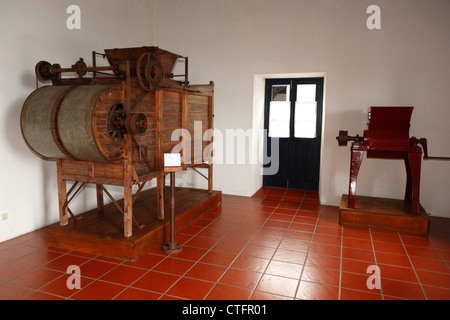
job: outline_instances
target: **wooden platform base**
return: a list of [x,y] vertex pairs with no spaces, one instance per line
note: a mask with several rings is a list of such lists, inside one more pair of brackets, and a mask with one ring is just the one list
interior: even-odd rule
[[[169,239],[170,197],[170,188],[165,188],[165,220],[157,220],[156,188],[142,191],[133,208],[133,214],[139,224],[144,226],[140,228],[133,224],[133,235],[127,238],[123,237],[123,217],[116,207],[112,204],[105,205],[104,210],[100,211],[96,209],[77,215],[78,221],[70,217],[68,225],[61,227],[58,222],[48,228],[48,245],[57,247],[96,255],[107,256],[136,261],[150,251],[161,245]],[[222,192],[216,190],[209,194],[207,190],[180,188],[175,188],[175,195],[176,202],[175,209],[175,232],[182,229],[211,209],[221,205]],[[123,201],[117,201],[122,206]]]
[[428,234],[430,218],[422,207],[420,207],[420,215],[415,215],[411,214],[411,207],[402,200],[379,198],[361,196],[357,196],[355,202],[355,208],[348,208],[348,195],[343,195],[341,200],[340,209],[340,224],[345,225],[360,226],[402,232],[417,234]]

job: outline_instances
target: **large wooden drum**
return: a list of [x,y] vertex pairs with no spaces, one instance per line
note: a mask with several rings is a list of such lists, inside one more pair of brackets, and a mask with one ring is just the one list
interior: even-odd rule
[[24,103],[21,116],[21,126],[24,139],[32,150],[45,159],[62,159],[66,158],[85,161],[110,161],[118,159],[122,154],[122,144],[111,128],[111,116],[116,112],[120,112],[122,105],[122,91],[121,87],[101,85],[91,86],[45,86],[34,91]]

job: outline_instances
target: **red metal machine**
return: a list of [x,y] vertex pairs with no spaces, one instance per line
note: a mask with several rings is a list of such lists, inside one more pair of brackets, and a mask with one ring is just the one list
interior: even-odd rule
[[400,159],[404,160],[406,168],[407,178],[405,196],[405,202],[411,203],[411,208],[412,214],[418,215],[420,208],[419,198],[420,188],[420,175],[421,169],[422,147],[424,152],[424,159],[434,159],[447,160],[450,158],[442,157],[428,157],[427,148],[427,140],[424,138],[418,139],[414,137],[409,137],[410,120],[412,115],[413,107],[370,107],[368,129],[364,131],[364,136],[349,136],[347,131],[339,131],[338,142],[339,146],[346,146],[349,140],[353,141],[351,148],[351,160],[349,186],[348,203],[348,208],[355,208],[355,203],[357,179],[358,173],[362,162],[364,151],[367,151],[367,158]]

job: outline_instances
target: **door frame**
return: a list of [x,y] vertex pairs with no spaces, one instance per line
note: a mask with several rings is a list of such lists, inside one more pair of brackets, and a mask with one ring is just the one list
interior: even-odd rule
[[[299,188],[300,184],[304,190],[315,190],[319,188],[319,184],[321,157],[322,135],[323,105],[323,77],[308,78],[304,77],[300,78],[266,79],[264,128],[269,130],[269,115],[271,96],[273,86],[284,85],[290,86],[290,96],[287,98],[290,103],[290,113],[289,134],[289,138],[280,138],[279,145],[281,149],[281,144],[286,147],[288,145],[290,155],[282,154],[280,149],[279,157],[283,156],[285,161],[280,161],[280,163],[289,164],[285,169],[290,175],[287,181],[292,182],[292,186],[296,184],[291,171],[294,167],[296,162],[289,161],[289,157],[301,157],[293,151],[300,146],[307,147],[314,145],[313,155],[319,155],[313,161],[306,166],[311,166],[314,170],[314,178],[315,182],[302,177],[301,181],[297,181],[297,186],[292,187],[290,182],[288,188]],[[316,130],[317,136],[312,139],[318,141],[313,141],[309,138],[294,138],[295,127],[294,125],[295,95],[297,91],[297,86],[302,84],[314,84],[316,87],[316,94],[320,92],[316,99],[317,105],[316,122]],[[284,182],[281,176],[270,178],[270,176],[263,176],[263,184],[278,184],[280,178]],[[268,139],[265,145],[265,153],[269,153],[270,140]],[[295,167],[304,173],[305,173],[305,167]]]
[[[325,129],[326,108],[327,78],[327,72],[310,72],[308,73],[283,73],[261,74],[255,74],[253,80],[253,115],[252,128],[256,130],[264,130],[264,118],[265,96],[265,87],[266,79],[300,78],[324,78],[323,89],[323,95],[322,118],[321,132],[322,136],[320,147],[320,167],[323,168],[323,149],[325,137],[324,133]],[[263,179],[262,172],[263,166],[262,162],[257,164],[251,165],[251,189],[248,195],[252,195],[262,187],[263,183]],[[263,159],[264,148],[259,148],[253,152],[258,159]],[[321,189],[324,188],[322,181],[323,181],[323,170],[320,170],[319,175],[319,197],[321,194]]]

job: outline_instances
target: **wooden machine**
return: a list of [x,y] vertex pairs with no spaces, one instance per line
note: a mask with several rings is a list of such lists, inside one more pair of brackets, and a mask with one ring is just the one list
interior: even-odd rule
[[[133,216],[133,206],[147,182],[156,178],[158,218],[164,219],[164,153],[170,153],[175,146],[182,143],[182,168],[208,168],[208,191],[212,192],[212,162],[210,158],[194,159],[194,146],[202,145],[202,151],[212,140],[188,144],[187,133],[194,137],[194,123],[201,122],[201,138],[213,125],[213,100],[214,84],[200,85],[190,85],[188,79],[188,58],[154,47],[137,47],[135,48],[109,49],[103,54],[93,52],[92,67],[88,67],[82,57],[68,69],[42,60],[36,66],[36,78],[41,82],[51,82],[51,85],[41,87],[30,94],[23,106],[21,117],[21,128],[26,144],[39,156],[48,160],[56,160],[59,198],[60,226],[68,225],[68,214],[74,216],[68,205],[85,184],[96,184],[98,210],[104,208],[103,195],[107,195],[123,216],[123,237],[129,237],[143,225]],[[121,206],[111,195],[104,185],[122,186],[124,198]],[[178,59],[185,63],[185,74],[175,76],[172,71]],[[172,133],[177,129],[184,129],[180,141],[171,141]],[[110,66],[96,66],[96,59],[99,55],[108,60]],[[73,185],[67,193],[66,181],[74,181]],[[132,186],[137,186],[137,191],[133,194]]]
[[[348,197],[344,195],[341,204],[341,222],[357,225],[370,226],[380,226],[388,229],[419,233],[426,233],[428,228],[428,219],[426,213],[420,205],[420,180],[422,147],[425,153],[424,159],[447,159],[443,157],[428,157],[427,148],[427,142],[425,138],[418,139],[414,137],[409,137],[410,120],[412,115],[413,107],[370,107],[368,130],[364,130],[364,136],[349,136],[347,131],[341,130],[337,138],[339,146],[346,146],[348,141],[353,141],[351,148],[351,159]],[[356,197],[357,176],[362,162],[364,152],[367,152],[367,158],[401,159],[405,162],[407,177],[404,202],[385,199],[362,197]]]

